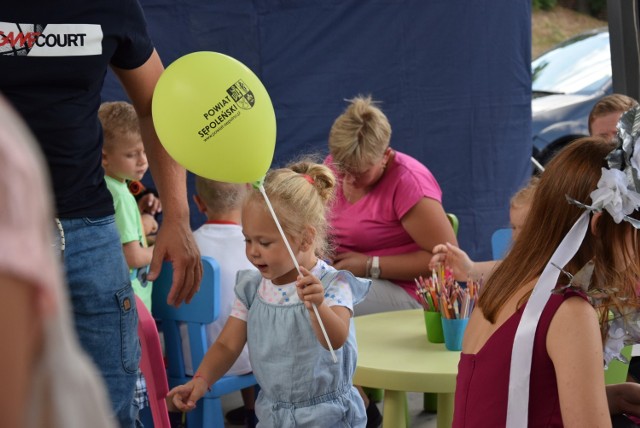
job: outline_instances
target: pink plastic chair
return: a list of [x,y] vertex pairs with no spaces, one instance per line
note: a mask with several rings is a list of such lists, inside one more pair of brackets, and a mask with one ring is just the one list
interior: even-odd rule
[[138,333],[141,345],[142,352],[140,366],[146,382],[153,421],[154,428],[171,428],[166,402],[165,398],[168,392],[168,384],[161,346],[158,332],[155,321],[142,301],[136,295],[136,305],[138,312],[139,321],[138,326]]

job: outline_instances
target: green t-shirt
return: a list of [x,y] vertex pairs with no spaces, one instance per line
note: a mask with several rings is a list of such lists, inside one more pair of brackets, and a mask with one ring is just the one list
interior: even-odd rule
[[[137,204],[134,197],[130,192],[125,182],[121,182],[105,175],[105,180],[108,188],[112,195],[114,204],[116,224],[120,235],[121,244],[125,244],[134,241],[139,242],[142,247],[147,247],[146,239],[144,235],[141,219]],[[151,304],[152,282],[146,279],[149,267],[148,265],[143,267],[130,269],[131,282],[135,293],[143,302],[149,311],[151,311]]]

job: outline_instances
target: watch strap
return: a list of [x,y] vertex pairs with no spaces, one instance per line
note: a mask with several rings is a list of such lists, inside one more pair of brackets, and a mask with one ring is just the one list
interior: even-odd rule
[[377,279],[380,277],[380,263],[379,256],[373,256],[372,260],[371,275],[372,278]]

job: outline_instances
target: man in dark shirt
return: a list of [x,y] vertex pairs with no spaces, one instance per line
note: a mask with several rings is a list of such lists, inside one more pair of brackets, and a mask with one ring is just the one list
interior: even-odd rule
[[64,261],[73,306],[76,329],[83,346],[99,367],[108,387],[115,413],[122,427],[133,427],[138,413],[132,402],[140,351],[137,334],[137,314],[127,266],[124,260],[114,219],[113,202],[105,184],[101,166],[102,132],[97,114],[104,77],[109,66],[120,80],[139,116],[142,134],[153,177],[163,203],[163,222],[156,241],[149,279],[157,277],[164,259],[172,260],[175,271],[169,301],[175,304],[190,300],[197,289],[201,276],[200,256],[190,231],[185,171],[168,155],[157,138],[151,116],[151,101],[156,82],[164,68],[148,35],[142,9],[136,0],[35,0],[27,2],[9,2],[3,6],[0,27],[0,90],[23,116],[38,139],[48,162],[55,195],[58,225],[65,242]]

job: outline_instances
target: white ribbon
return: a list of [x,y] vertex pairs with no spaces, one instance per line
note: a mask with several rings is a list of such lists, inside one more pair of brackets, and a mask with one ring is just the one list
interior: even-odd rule
[[558,266],[563,267],[574,257],[583,241],[589,226],[589,211],[583,213],[570,230],[555,251],[539,278],[527,303],[517,329],[514,340],[511,359],[508,401],[506,428],[520,428],[528,426],[528,413],[531,363],[536,329],[541,315],[551,295],[551,291],[555,288],[560,272],[552,263]]

